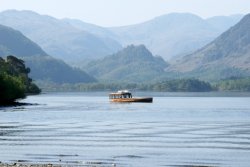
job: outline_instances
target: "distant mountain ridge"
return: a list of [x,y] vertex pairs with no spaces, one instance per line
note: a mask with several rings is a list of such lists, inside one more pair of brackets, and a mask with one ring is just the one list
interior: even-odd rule
[[62,21],[80,30],[81,30],[91,33],[95,35],[97,35],[101,37],[111,38],[113,39],[115,35],[114,35],[112,31],[111,31],[107,28],[102,27],[97,25],[92,24],[83,22],[83,21],[77,19],[73,19],[65,18],[63,19],[62,20]]
[[[195,15],[187,13],[174,13],[161,16],[143,23],[129,26],[106,28],[83,22],[79,20],[71,19],[58,19],[45,15],[40,15],[34,12],[28,11],[12,11],[0,12],[0,23],[10,25],[20,30],[32,40],[25,39],[28,43],[27,48],[36,48],[33,53],[25,58],[26,62],[31,64],[36,64],[33,68],[33,72],[38,71],[45,75],[40,75],[43,80],[48,80],[57,78],[59,82],[71,81],[75,83],[81,81],[86,82],[96,80],[79,70],[69,67],[62,61],[57,60],[47,55],[51,55],[60,58],[69,63],[76,63],[92,75],[102,80],[141,82],[152,80],[163,77],[168,78],[179,76],[180,77],[217,78],[225,78],[233,76],[248,76],[248,47],[247,42],[248,36],[248,26],[242,30],[242,26],[238,26],[237,30],[232,28],[218,37],[223,32],[239,21],[242,15],[224,16],[218,16],[206,19],[203,19]],[[21,51],[26,51],[23,46],[18,50],[19,45],[15,44],[8,46],[4,45],[0,46],[0,53],[9,54],[17,53],[21,57]],[[73,78],[62,77],[58,78],[60,72]],[[53,74],[48,70],[54,63]],[[157,55],[158,55],[170,61],[170,65]],[[41,44],[42,48],[32,41],[33,39]],[[122,45],[127,47],[127,44],[134,44],[122,50]],[[240,43],[240,45],[231,45],[236,42]],[[14,45],[16,50],[9,48]],[[212,41],[217,37],[216,41]],[[50,73],[50,77],[46,76]]]
[[128,82],[128,83],[133,82],[150,82],[151,80],[161,76],[164,72],[164,70],[168,64],[160,57],[154,57],[150,51],[143,45],[136,46],[131,45],[114,54],[99,60],[90,62],[84,69],[90,74],[101,80],[109,81]]
[[[123,45],[136,44],[143,44],[152,51],[153,54],[162,56],[166,60],[185,55],[190,53],[196,50],[210,42],[223,32],[238,22],[242,17],[242,15],[238,15],[221,17],[214,17],[210,19],[203,19],[193,14],[187,13],[173,13],[169,14],[160,16],[148,21],[138,24],[129,26],[117,27],[110,28],[111,31],[117,36],[117,40],[121,42]],[[218,22],[218,18],[223,22]]]
[[160,16],[146,22],[128,26],[107,28],[88,23],[75,19],[58,19],[45,15],[40,15],[31,11],[24,11],[9,10],[0,13],[0,23],[18,30],[41,46],[49,54],[72,64],[79,66],[86,63],[86,61],[102,58],[116,52],[126,46],[132,44],[138,45],[142,44],[146,46],[154,55],[158,55],[167,60],[189,54],[210,42],[223,32],[235,24],[241,19],[242,15],[225,16],[221,16],[203,19],[193,14],[187,13],[174,13]]
[[212,42],[192,54],[186,56],[175,62],[173,62],[171,66],[169,66],[167,70],[169,71],[188,74],[192,76],[199,77],[204,77],[217,79],[221,79],[231,77],[250,76],[250,14],[247,14],[241,21],[222,34]]
[[20,32],[8,27],[0,25],[0,56],[5,57],[9,55],[13,55],[24,60],[27,67],[31,67],[31,77],[37,80],[45,80],[54,82],[59,83],[69,83],[88,82],[92,82],[96,81],[94,78],[88,75],[84,72],[78,69],[75,69],[69,66],[62,61],[55,59],[50,56],[44,51],[38,45],[27,38]]
[[20,31],[29,38],[37,43],[49,54],[57,58],[59,58],[68,62],[78,62],[84,61],[87,59],[94,59],[102,57],[115,52],[121,49],[121,45],[116,41],[112,38],[99,36],[79,29],[73,26],[65,21],[54,18],[50,16],[44,15],[40,15],[34,12],[30,11],[23,11],[9,10],[0,13],[0,23],[7,26],[11,27]]

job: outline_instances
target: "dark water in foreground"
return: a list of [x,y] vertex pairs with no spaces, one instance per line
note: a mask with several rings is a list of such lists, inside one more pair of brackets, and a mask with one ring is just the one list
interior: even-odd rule
[[85,166],[112,166],[113,162],[118,167],[141,167],[176,166],[197,166],[246,167],[250,166],[250,94],[193,94],[171,93],[160,94],[154,93],[154,103],[150,104],[137,103],[125,104],[119,104],[109,103],[105,93],[53,93],[36,96],[31,96],[21,102],[38,103],[38,105],[22,106],[16,107],[0,108],[0,161],[9,163],[19,160],[29,163],[35,162],[42,163],[71,164]]

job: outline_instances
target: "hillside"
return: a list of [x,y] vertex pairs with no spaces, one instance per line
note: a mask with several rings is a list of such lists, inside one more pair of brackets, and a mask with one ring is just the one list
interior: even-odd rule
[[30,11],[24,11],[9,10],[0,13],[0,20],[1,24],[11,27],[22,32],[26,36],[43,48],[48,54],[63,60],[67,62],[74,63],[85,62],[83,61],[99,58],[115,52],[121,49],[121,45],[113,39],[108,37],[99,36],[85,31],[77,28],[66,22],[46,15],[40,15],[34,12]]
[[218,30],[222,32],[226,31],[227,30],[234,25],[240,21],[243,17],[243,15],[239,14],[234,14],[236,15],[224,16],[216,16],[209,18],[208,17],[205,21],[214,27]]
[[88,82],[92,82],[96,80],[91,77],[84,72],[78,69],[74,69],[66,64],[62,61],[55,59],[50,56],[38,46],[38,45],[27,38],[20,32],[8,27],[0,25],[0,56],[5,57],[9,55],[13,55],[24,60],[26,65],[31,68],[31,77],[36,80],[47,80],[59,83],[65,83]]
[[62,19],[62,21],[80,30],[82,30],[98,36],[101,37],[114,39],[115,38],[115,34],[107,28],[106,28],[96,25],[88,23],[82,21],[77,19],[73,19],[65,18],[66,19]]
[[163,15],[155,18],[146,22],[134,25],[121,27],[114,27],[109,29],[118,37],[116,39],[124,45],[135,44],[144,44],[153,54],[162,56],[166,60],[177,57],[183,56],[192,52],[207,44],[213,40],[223,32],[235,24],[241,19],[241,15],[235,16],[216,17],[209,19],[203,19],[195,15],[187,13],[173,13],[171,14]]
[[0,26],[0,55],[10,55],[10,54],[22,56],[22,57],[33,56],[37,55],[44,56],[48,56],[37,44],[33,42],[29,39],[23,36],[20,32],[8,27],[1,25]]
[[192,54],[188,55],[177,61],[173,62],[172,66],[167,69],[167,71],[171,72],[179,72],[187,74],[193,76],[216,79],[233,77],[250,76],[250,14],[248,14],[237,24],[221,35],[213,41],[204,47],[197,51]]
[[101,80],[115,81],[136,82],[148,82],[161,76],[164,72],[164,68],[167,68],[167,63],[160,57],[154,57],[150,51],[146,49],[144,45],[135,46],[131,45],[112,55],[106,57],[100,60],[94,61],[89,63],[84,69],[90,74]]
[[121,45],[126,46],[132,44],[138,45],[142,44],[146,46],[154,55],[158,55],[167,60],[189,54],[212,41],[219,35],[235,24],[241,19],[242,15],[222,16],[218,16],[206,19],[203,19],[193,14],[187,13],[173,13],[160,16],[148,21],[134,25],[119,27],[106,28],[92,24],[86,23],[80,20],[74,19],[58,19],[45,15],[41,15],[31,11],[22,11],[11,10],[0,13],[0,20],[1,24],[12,27],[20,31],[43,48],[46,52],[55,57],[78,66],[82,66],[87,61],[102,58],[116,52],[122,48]]

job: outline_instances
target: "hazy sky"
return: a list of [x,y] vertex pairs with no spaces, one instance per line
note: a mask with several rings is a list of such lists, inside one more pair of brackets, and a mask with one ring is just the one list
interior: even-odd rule
[[160,15],[169,13],[174,12],[186,12],[193,13],[205,18],[217,15],[228,15],[240,13],[243,14],[250,13],[250,0],[0,0],[0,11],[11,9],[24,10],[32,10],[37,12],[41,14],[47,14],[53,16],[57,18],[76,18],[86,22],[92,23],[103,26],[116,26],[133,24],[145,21],[153,18]]

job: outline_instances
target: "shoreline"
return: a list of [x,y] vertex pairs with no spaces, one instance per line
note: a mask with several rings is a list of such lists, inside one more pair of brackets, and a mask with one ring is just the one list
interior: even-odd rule
[[69,166],[67,167],[72,166],[72,167],[75,165],[63,165],[49,164],[51,163],[46,164],[30,163],[31,164],[27,163],[15,163],[17,162],[13,163],[1,163],[0,161],[0,167],[58,167]]
[[[79,166],[88,167],[117,167],[117,165],[116,164],[112,164],[108,166],[101,164],[90,164],[82,165],[64,164],[53,164],[49,163],[45,164],[31,163],[30,164],[26,163],[12,163],[14,164],[6,163],[1,163],[1,160],[0,163],[0,167],[81,167]],[[183,165],[186,167],[213,167],[215,166],[199,165]]]
[[0,108],[3,107],[14,107],[23,106],[38,105],[37,103],[30,103],[16,102],[11,102],[7,103],[0,103]]
[[117,165],[115,164],[104,164],[100,162],[89,162],[85,164],[72,164],[64,163],[60,164],[46,163],[40,163],[30,162],[32,163],[24,162],[20,162],[16,161],[18,162],[8,163],[4,163],[0,161],[0,167],[76,167],[74,166],[81,167],[79,166],[86,167],[117,167]]

